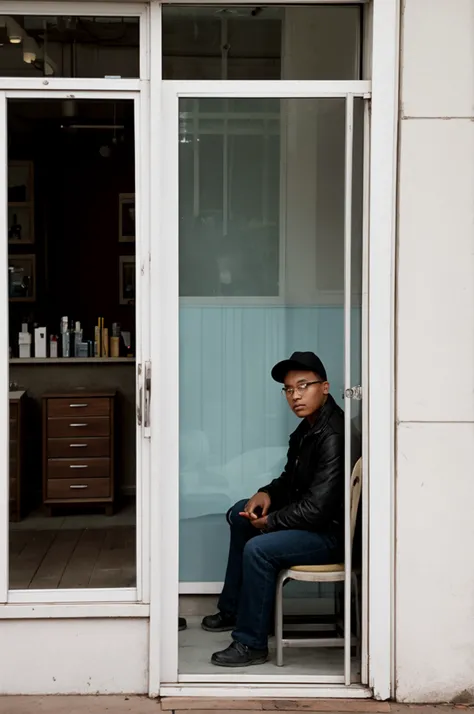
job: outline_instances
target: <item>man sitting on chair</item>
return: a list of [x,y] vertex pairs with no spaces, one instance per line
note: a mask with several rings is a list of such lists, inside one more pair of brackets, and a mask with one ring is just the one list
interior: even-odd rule
[[341,562],[343,555],[344,529],[344,415],[330,394],[326,371],[320,359],[313,352],[295,352],[290,358],[277,364],[272,371],[272,379],[283,384],[283,391],[290,407],[302,421],[290,437],[286,466],[282,474],[260,490],[249,500],[236,503],[227,514],[231,535],[225,582],[219,601],[217,614],[203,617],[202,628],[211,632],[232,631],[232,643],[227,648],[212,655],[212,664],[225,667],[238,667],[265,663],[268,658],[268,635],[271,630],[277,577],[280,570],[297,565],[319,565]]

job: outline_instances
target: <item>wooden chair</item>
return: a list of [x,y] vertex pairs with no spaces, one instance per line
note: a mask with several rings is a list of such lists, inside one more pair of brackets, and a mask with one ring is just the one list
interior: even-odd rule
[[[335,564],[294,566],[279,573],[276,591],[275,630],[277,665],[283,667],[283,647],[344,647],[344,637],[283,639],[283,585],[288,580],[323,583],[328,582],[335,583],[345,581],[344,563]],[[351,545],[353,541],[362,486],[362,460],[359,459],[353,469],[351,476],[351,505],[350,509]],[[356,619],[356,631],[357,643],[360,643],[360,619],[358,577],[354,570],[351,574],[352,586],[355,597]]]

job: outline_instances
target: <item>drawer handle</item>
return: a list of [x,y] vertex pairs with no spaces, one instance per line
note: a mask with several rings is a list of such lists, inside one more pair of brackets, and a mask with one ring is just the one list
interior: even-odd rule
[[69,405],[71,409],[72,408],[84,408],[88,406],[88,404],[86,403],[74,403]]
[[88,468],[88,465],[70,465],[70,469],[84,469]]
[[70,423],[69,426],[72,427],[85,427],[89,425],[86,423]]
[[87,489],[89,485],[83,484],[80,485],[70,485],[70,489]]
[[80,443],[78,444],[70,444],[70,448],[86,448],[87,446],[87,444]]

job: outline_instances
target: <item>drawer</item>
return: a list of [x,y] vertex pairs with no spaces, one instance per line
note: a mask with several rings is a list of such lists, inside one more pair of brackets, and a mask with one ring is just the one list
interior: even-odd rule
[[93,437],[84,439],[76,438],[67,439],[61,438],[50,438],[47,442],[47,454],[48,458],[74,458],[109,457],[110,453],[110,440],[106,437]]
[[92,417],[84,417],[80,414],[74,414],[72,418],[48,418],[47,422],[48,438],[53,437],[81,438],[84,436],[109,436],[110,432],[110,420],[108,416]]
[[98,499],[102,498],[105,499],[109,498],[111,494],[110,487],[110,479],[106,478],[79,478],[67,479],[62,478],[58,479],[48,479],[47,484],[47,500],[85,500],[94,498]]
[[110,459],[106,458],[91,458],[81,459],[58,459],[48,461],[47,468],[48,479],[52,479],[67,478],[65,479],[84,478],[90,479],[99,478],[109,478],[110,474]]
[[9,416],[10,420],[17,420],[18,416],[18,403],[12,402],[10,402],[9,407]]
[[48,399],[47,409],[48,417],[70,417],[77,421],[81,420],[83,416],[108,416],[110,413],[110,399],[106,397],[100,397],[82,398],[79,394],[76,398],[68,398]]

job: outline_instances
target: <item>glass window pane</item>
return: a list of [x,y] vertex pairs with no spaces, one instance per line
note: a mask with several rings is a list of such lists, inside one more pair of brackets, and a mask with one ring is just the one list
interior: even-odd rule
[[9,584],[11,589],[44,589],[132,587],[136,584],[136,521],[135,508],[136,474],[135,365],[135,170],[134,103],[130,100],[78,100],[69,104],[57,99],[8,100],[8,236],[2,236],[8,244],[10,381],[9,484],[10,527],[9,538]]
[[257,7],[179,6],[164,5],[163,10],[163,79],[228,79],[232,80],[253,79],[360,79],[361,25],[361,8],[357,6],[261,6]]
[[[280,474],[286,459],[288,437],[298,423],[269,374],[273,364],[298,350],[312,350],[321,357],[329,375],[332,395],[342,408],[344,343],[344,211],[345,99],[307,99],[273,100],[268,116],[262,114],[261,100],[234,99],[231,108],[223,98],[221,109],[212,120],[214,128],[220,121],[224,138],[218,147],[207,145],[200,176],[209,171],[208,183],[217,202],[228,196],[225,205],[211,219],[201,215],[193,162],[201,150],[201,134],[180,135],[180,294],[187,297],[180,305],[180,580],[188,582],[223,582],[228,552],[228,526],[224,517],[228,508]],[[362,252],[362,100],[355,100],[354,175],[352,258],[353,375],[360,383],[360,323]],[[196,110],[197,131],[206,112],[207,99],[201,99]],[[359,415],[354,407],[354,420],[359,427]],[[274,296],[273,304],[259,298]],[[285,125],[285,141],[281,136],[280,126]],[[238,297],[248,296],[240,305]]]
[[3,15],[0,19],[0,76],[101,78],[109,76],[127,78],[139,77],[139,17],[36,16],[30,15],[12,17]]
[[240,100],[204,99],[195,103],[190,113],[188,100],[182,100],[180,119],[180,163],[182,187],[180,194],[180,295],[188,297],[231,296],[276,297],[279,293],[279,220],[280,202],[279,179],[280,131],[280,100]]

